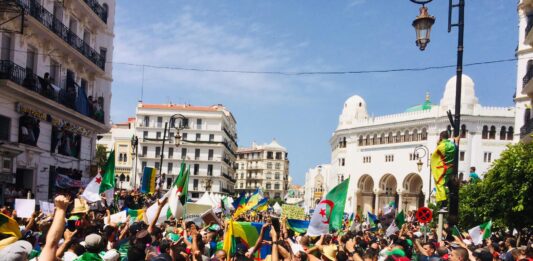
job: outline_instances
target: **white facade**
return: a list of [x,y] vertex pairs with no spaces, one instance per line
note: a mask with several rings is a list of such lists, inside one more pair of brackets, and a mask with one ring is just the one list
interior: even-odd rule
[[0,16],[6,18],[15,17],[25,11],[24,19],[15,19],[1,25],[0,42],[0,152],[3,167],[0,176],[2,195],[5,187],[11,185],[32,191],[38,200],[48,200],[61,186],[75,192],[80,185],[97,171],[93,161],[97,134],[107,132],[109,128],[109,111],[111,99],[112,65],[106,61],[112,61],[113,52],[115,0],[86,1],[82,0],[58,1],[14,0],[1,3],[12,7],[1,9]]
[[322,164],[310,169],[309,169],[305,176],[304,195],[304,206],[306,213],[315,208],[316,205],[320,199],[324,196],[326,192],[332,189],[338,182],[336,179],[336,174],[334,174],[331,164]]
[[530,29],[533,28],[533,1],[529,0],[521,0],[518,8],[519,26],[518,44],[516,53],[517,59],[517,81],[515,95],[516,118],[515,121],[515,142],[521,139],[524,141],[531,141],[531,135],[533,128],[533,114],[531,113],[533,93],[533,81],[530,80],[533,76],[533,30]]
[[[180,165],[183,160],[190,166],[189,193],[192,199],[198,199],[206,190],[218,194],[233,194],[234,182],[234,165],[237,148],[236,122],[232,114],[223,105],[199,106],[168,104],[149,104],[139,103],[136,110],[135,133],[139,140],[137,166],[137,183],[138,185],[145,166],[159,168],[165,176],[161,181],[162,189],[169,189],[179,173]],[[176,129],[171,126],[166,141],[164,149],[162,147],[165,123],[169,122],[171,115],[180,114],[187,118],[187,122],[181,122],[188,127],[180,132],[181,140],[178,147],[175,142]],[[160,156],[163,152],[164,156],[163,163],[160,167]]]
[[258,145],[254,142],[250,148],[239,148],[237,155],[237,172],[235,188],[235,192],[240,192],[253,193],[257,188],[261,188],[265,197],[276,198],[284,198],[288,190],[289,178],[289,163],[287,149],[281,145],[274,139],[270,144]]
[[[324,189],[329,190],[340,181],[350,177],[350,185],[347,199],[346,212],[366,213],[366,211],[376,212],[391,201],[396,201],[397,206],[401,209],[413,210],[427,202],[429,191],[430,175],[427,157],[422,151],[414,152],[414,148],[419,145],[427,146],[429,153],[434,152],[440,131],[451,130],[446,111],[454,108],[455,94],[455,77],[452,77],[446,85],[443,97],[438,105],[431,104],[428,94],[424,104],[410,108],[406,112],[375,117],[369,117],[364,99],[358,96],[352,96],[345,103],[339,119],[339,124],[330,141],[332,148],[332,171],[322,179],[329,181],[336,180],[336,184],[327,184]],[[463,75],[461,131],[459,172],[467,178],[471,165],[477,168],[476,172],[482,177],[491,164],[513,139],[514,129],[514,108],[485,107],[480,105],[475,95],[474,82],[467,75]],[[314,200],[307,195],[313,187],[313,173],[311,169],[306,180],[306,201]],[[418,172],[417,163],[419,159],[424,163],[422,171]]]
[[134,168],[134,153],[132,147],[132,138],[135,133],[134,126],[135,128],[135,118],[129,118],[127,122],[112,125],[111,131],[100,136],[102,137],[97,141],[97,145],[101,145],[105,147],[108,154],[111,150],[115,150],[115,166],[116,188],[130,190],[134,187],[133,181],[134,177],[133,166]]

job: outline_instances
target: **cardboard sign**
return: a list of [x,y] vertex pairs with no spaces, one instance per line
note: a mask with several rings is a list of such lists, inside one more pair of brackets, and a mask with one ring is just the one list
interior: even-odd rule
[[223,224],[221,220],[216,216],[212,208],[201,215],[201,217],[205,224],[217,224],[220,226],[224,225]]
[[[125,223],[127,220],[127,212],[128,211],[124,210],[110,216],[110,221],[113,223],[117,224],[121,223]],[[104,218],[104,222],[107,226],[108,225],[107,220],[107,218]]]
[[286,217],[289,219],[305,220],[305,213],[304,208],[299,207],[296,205],[292,205],[284,204],[282,207],[281,215],[282,213],[282,218]]
[[35,210],[35,199],[17,199],[19,198],[15,199],[15,209],[17,213],[17,217],[24,218],[30,218]]

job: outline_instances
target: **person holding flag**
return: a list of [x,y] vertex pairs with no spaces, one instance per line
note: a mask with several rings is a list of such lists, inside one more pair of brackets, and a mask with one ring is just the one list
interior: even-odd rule
[[112,150],[109,155],[106,163],[102,170],[102,174],[97,174],[87,186],[81,196],[83,198],[88,202],[91,203],[102,200],[101,194],[105,192],[105,198],[108,205],[112,205],[114,197],[115,179],[115,152],[116,151]]

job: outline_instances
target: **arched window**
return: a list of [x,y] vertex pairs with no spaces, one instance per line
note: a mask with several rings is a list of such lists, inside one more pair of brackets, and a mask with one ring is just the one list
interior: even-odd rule
[[422,130],[421,136],[421,140],[427,140],[427,130],[428,129],[424,128]]
[[412,141],[418,141],[419,139],[418,134],[418,130],[416,129],[415,128],[412,134]]
[[495,126],[491,126],[489,134],[489,139],[495,139],[496,133],[496,128]]
[[401,133],[399,130],[396,134],[395,138],[395,142],[397,143],[401,142]]
[[379,144],[385,144],[386,140],[385,139],[385,135],[386,134],[382,133],[379,139]]
[[514,129],[511,125],[508,129],[507,136],[507,140],[513,140],[514,130]]
[[393,133],[391,132],[389,132],[388,137],[388,143],[393,143],[394,141],[393,137]]
[[371,142],[370,135],[367,135],[365,141],[365,145],[370,145]]
[[461,125],[460,133],[460,137],[462,138],[466,138],[466,132],[467,134],[466,125],[462,124],[464,125]]
[[505,140],[507,135],[507,131],[505,126],[502,126],[500,132],[500,140]]
[[488,127],[486,124],[484,127],[483,125],[482,134],[482,139],[488,139]]
[[358,139],[358,146],[362,146],[363,144],[363,137],[361,134]]
[[130,180],[130,176],[128,176],[130,175],[126,176],[126,181],[129,182]]
[[404,134],[404,141],[407,142],[411,141],[410,134],[409,136],[409,131],[406,130]]
[[451,125],[448,125],[446,130],[448,133],[449,137],[452,137],[452,130]]
[[119,179],[121,182],[125,181],[125,175],[123,174],[121,174],[119,178]]
[[378,138],[377,134],[374,134],[372,142],[372,145],[374,145],[378,144]]

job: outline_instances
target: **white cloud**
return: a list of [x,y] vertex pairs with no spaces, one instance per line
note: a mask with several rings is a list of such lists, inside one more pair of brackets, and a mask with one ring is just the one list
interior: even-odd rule
[[[116,31],[114,61],[121,63],[131,63],[174,67],[256,71],[297,71],[290,66],[297,48],[305,48],[307,43],[303,42],[290,49],[283,42],[269,43],[260,40],[261,24],[244,25],[239,28],[222,24],[210,24],[200,20],[192,8],[183,8],[182,13],[173,20],[137,27],[130,24],[117,26]],[[257,74],[217,73],[212,72],[204,73],[189,71],[145,68],[145,94],[148,88],[157,88],[157,91],[167,91],[185,87],[207,92],[212,95],[220,95],[237,99],[243,98],[264,101],[289,101],[298,87],[303,84],[310,84],[309,80],[296,77],[285,77],[273,75]],[[142,77],[140,68],[121,65],[115,65],[114,77],[117,86],[130,85],[140,86],[139,82]],[[324,84],[315,78],[312,84],[319,85]]]

